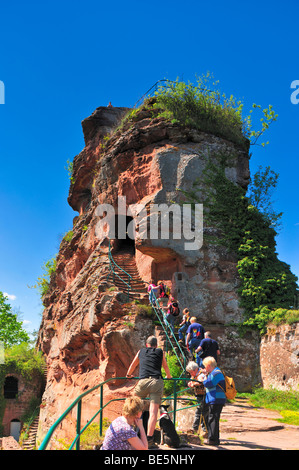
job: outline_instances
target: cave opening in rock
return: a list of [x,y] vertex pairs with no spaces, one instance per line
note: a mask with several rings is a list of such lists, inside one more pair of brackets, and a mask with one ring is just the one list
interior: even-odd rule
[[116,245],[115,247],[117,251],[129,251],[135,254],[135,238],[134,219],[130,216],[117,214],[115,217],[115,233]]

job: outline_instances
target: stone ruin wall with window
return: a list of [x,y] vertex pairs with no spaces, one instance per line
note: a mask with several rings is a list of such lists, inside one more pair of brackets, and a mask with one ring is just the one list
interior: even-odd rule
[[267,329],[267,333],[261,338],[260,355],[261,373],[262,383],[265,388],[272,387],[281,390],[298,390],[299,384],[299,323],[295,323],[290,325],[269,325]]
[[[134,305],[129,305],[126,296],[119,290],[114,290],[112,280],[107,281],[109,267],[107,238],[97,236],[98,218],[96,211],[99,204],[111,204],[117,210],[118,196],[126,196],[127,205],[139,203],[145,205],[178,202],[181,196],[179,190],[190,190],[195,179],[201,179],[207,158],[225,152],[235,155],[230,167],[226,169],[227,177],[246,189],[250,177],[248,152],[219,137],[172,124],[145,111],[138,114],[138,118],[118,132],[111,133],[126,112],[126,108],[99,108],[82,123],[86,147],[75,157],[68,201],[76,213],[71,239],[62,241],[57,259],[57,270],[51,277],[50,288],[44,299],[45,308],[39,334],[38,345],[47,358],[48,374],[46,388],[43,398],[44,407],[41,411],[39,434],[40,441],[49,428],[79,394],[111,377],[123,377],[131,361],[148,336],[155,333],[155,326],[151,319],[136,313]],[[222,247],[206,244],[199,250],[186,254],[181,240],[144,240],[137,237],[135,241],[135,258],[141,278],[147,282],[152,279],[165,281],[171,288],[173,295],[179,300],[181,308],[188,308],[219,343],[221,351],[221,366],[227,374],[233,376],[239,391],[246,391],[261,382],[259,334],[249,333],[242,337],[231,323],[242,321],[242,310],[239,305],[236,258]],[[106,388],[104,402],[112,398],[122,397],[132,392],[133,384],[122,381]],[[99,407],[99,391],[90,395],[88,409],[83,407],[83,424]],[[72,413],[58,430],[56,435],[72,439],[75,417]],[[121,405],[115,404],[104,412],[111,420],[118,414]]]
[[23,376],[16,371],[7,374],[4,380],[2,393],[4,399],[2,423],[3,436],[10,436],[11,432],[11,422],[20,422],[20,429],[23,425],[23,415],[28,412],[32,398],[40,398],[42,391],[43,384],[40,376],[34,377],[29,381],[24,379]]

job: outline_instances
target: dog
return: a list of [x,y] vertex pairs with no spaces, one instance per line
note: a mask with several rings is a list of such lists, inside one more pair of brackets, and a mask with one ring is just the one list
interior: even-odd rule
[[180,439],[175,429],[174,423],[172,421],[167,411],[169,405],[161,405],[160,408],[161,413],[159,418],[160,424],[161,435],[161,439],[160,443],[168,445],[170,447],[179,448],[181,444]]

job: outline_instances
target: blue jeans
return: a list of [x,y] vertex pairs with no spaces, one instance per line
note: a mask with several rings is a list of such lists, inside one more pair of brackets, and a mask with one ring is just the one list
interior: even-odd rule
[[193,354],[193,350],[197,349],[200,344],[201,340],[197,338],[192,338],[189,342],[189,344],[188,342],[190,352]]
[[[171,314],[166,314],[165,317],[165,319],[168,323],[170,327],[170,328],[174,334],[174,329],[175,317]],[[164,322],[167,326],[168,326],[166,322]]]
[[204,368],[201,356],[196,353],[196,363],[198,364],[199,368]]
[[184,337],[183,333],[188,329],[188,325],[186,324],[184,324],[181,328],[180,327],[178,331],[179,339],[179,340],[183,340],[184,338]]
[[151,304],[155,303],[155,299],[154,294],[156,297],[157,298],[158,293],[158,289],[151,289],[149,292],[149,301]]

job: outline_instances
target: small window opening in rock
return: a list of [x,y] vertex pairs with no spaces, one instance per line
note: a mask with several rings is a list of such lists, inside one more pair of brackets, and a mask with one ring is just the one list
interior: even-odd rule
[[17,397],[18,393],[18,379],[12,376],[9,376],[5,378],[4,387],[4,398],[7,399],[14,399]]
[[283,379],[282,377],[283,383],[286,379],[286,375],[283,375]]
[[178,273],[177,279],[180,281],[182,280],[182,273]]

